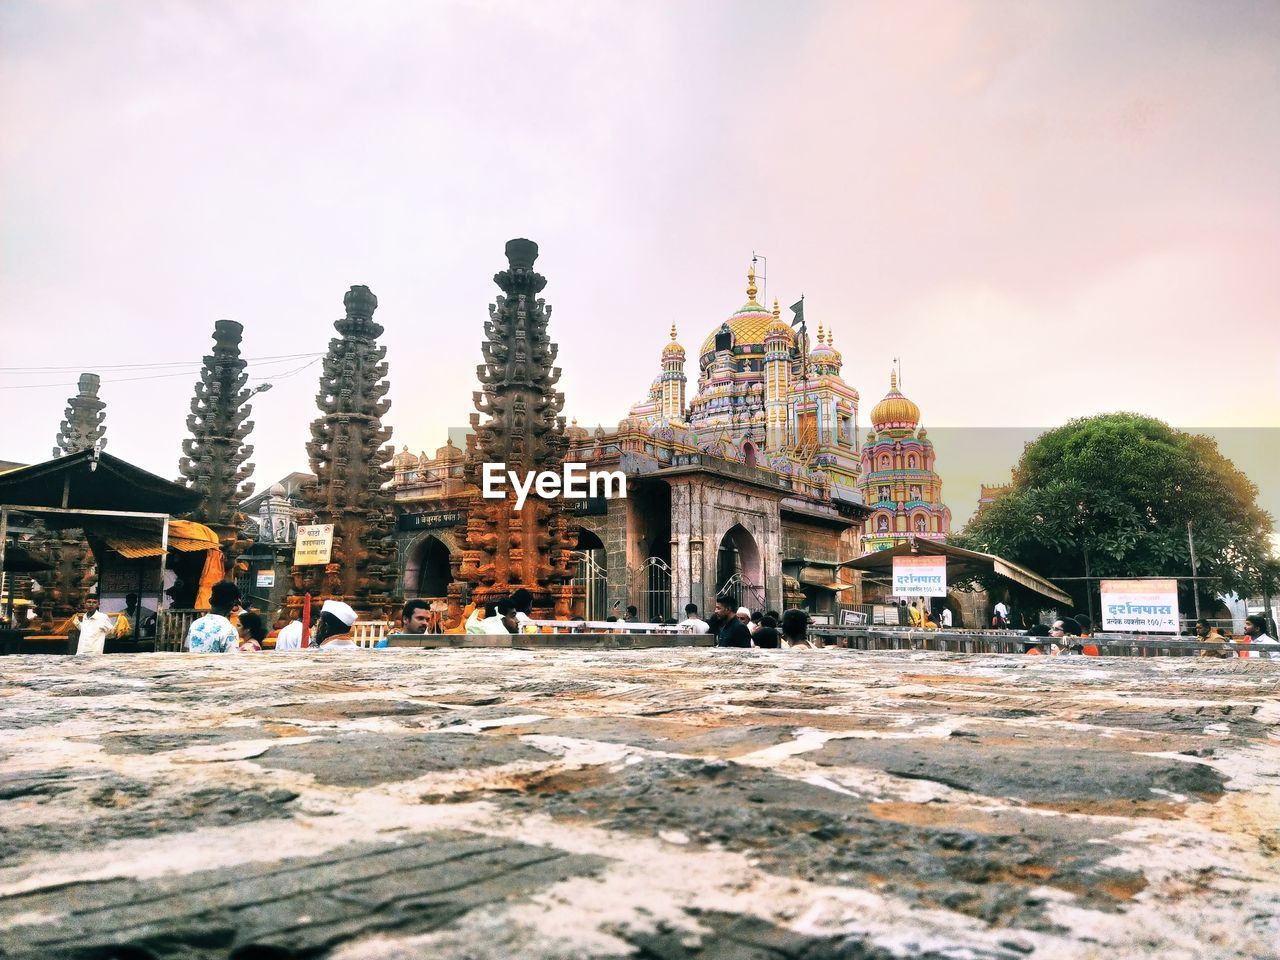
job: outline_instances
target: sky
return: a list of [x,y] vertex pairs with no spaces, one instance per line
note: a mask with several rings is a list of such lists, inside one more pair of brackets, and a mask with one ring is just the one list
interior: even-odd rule
[[[305,463],[318,368],[349,286],[366,283],[377,296],[389,356],[394,444],[432,450],[468,420],[487,309],[508,238],[537,241],[569,414],[585,425],[614,424],[646,393],[673,321],[693,359],[704,337],[742,303],[752,253],[764,256],[765,296],[786,306],[805,294],[807,320],[833,330],[847,380],[861,392],[861,430],[900,356],[905,387],[931,428],[1050,428],[1076,416],[1131,409],[1186,427],[1260,430],[1272,444],[1280,413],[1280,11],[1275,2],[753,2],[340,2],[5,0],[0,26],[0,460],[45,460],[80,370],[102,375],[109,452],[174,478],[194,381],[217,318],[241,321],[251,375],[274,386],[254,399],[255,478],[261,489]],[[945,491],[959,516],[978,494],[967,468]],[[1269,503],[1280,504],[1274,459],[1254,475]],[[1005,480],[1019,449],[991,460],[988,481]]]

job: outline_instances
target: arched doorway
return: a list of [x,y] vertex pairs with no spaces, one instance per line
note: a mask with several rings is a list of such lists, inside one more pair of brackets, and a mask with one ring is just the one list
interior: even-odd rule
[[762,556],[755,539],[747,529],[737,523],[727,531],[720,541],[717,556],[717,582],[716,595],[731,598],[736,605],[760,609],[765,606],[763,583],[764,573]]
[[577,571],[572,581],[576,596],[581,597],[583,607],[578,613],[588,620],[604,620],[608,614],[607,553],[598,535],[580,526],[573,554],[577,562]]
[[450,550],[437,536],[428,535],[414,545],[405,567],[404,590],[407,597],[417,597],[427,599],[445,599],[448,594],[448,588],[452,578],[450,567]]
[[758,462],[757,449],[754,443],[749,440],[743,442],[744,462],[746,466],[753,467],[758,466]]

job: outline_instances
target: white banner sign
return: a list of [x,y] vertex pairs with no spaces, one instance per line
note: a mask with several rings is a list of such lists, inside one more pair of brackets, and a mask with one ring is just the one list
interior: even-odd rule
[[257,588],[270,588],[274,586],[275,582],[275,571],[267,570],[265,571],[258,571],[256,575],[256,582],[255,584]]
[[893,558],[893,595],[899,597],[945,597],[947,592],[946,571],[946,556],[903,556]]
[[294,558],[294,565],[329,564],[331,555],[334,528],[332,524],[298,526]]
[[1138,631],[1176,634],[1179,630],[1179,614],[1176,579],[1154,579],[1150,580],[1100,580],[1102,615],[1102,631],[1131,632]]

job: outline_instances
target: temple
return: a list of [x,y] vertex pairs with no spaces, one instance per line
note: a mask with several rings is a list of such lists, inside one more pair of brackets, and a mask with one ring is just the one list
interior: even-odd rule
[[942,501],[942,482],[935,468],[935,448],[920,423],[921,412],[918,406],[899,391],[897,372],[891,372],[889,393],[871,410],[872,428],[861,451],[862,476],[859,485],[872,512],[866,522],[863,545],[867,552],[887,549],[912,539],[944,540],[950,531],[951,511]]
[[[744,305],[711,325],[698,356],[699,373],[692,398],[687,395],[686,352],[673,325],[658,358],[659,370],[647,394],[614,429],[571,424],[564,431],[566,461],[586,463],[588,469],[621,471],[629,482],[627,498],[557,501],[564,513],[574,612],[600,620],[633,604],[643,620],[678,617],[689,601],[705,612],[721,594],[756,609],[804,605],[817,612],[832,612],[838,601],[857,602],[860,584],[839,566],[860,553],[859,535],[867,513],[859,488],[858,393],[840,377],[842,358],[825,330],[811,346],[800,307],[793,327],[759,302],[755,273],[750,270]],[[474,496],[476,462],[510,460],[504,449],[475,458],[450,442],[430,456],[401,450],[393,465],[404,594],[450,600],[451,609],[478,584],[469,568],[471,544],[495,528],[475,513],[492,509]],[[494,446],[491,431],[480,429],[476,449]],[[488,392],[492,361],[480,370]]]

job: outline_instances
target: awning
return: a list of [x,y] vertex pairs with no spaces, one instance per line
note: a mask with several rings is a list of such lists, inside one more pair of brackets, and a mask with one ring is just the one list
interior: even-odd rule
[[965,579],[976,574],[994,574],[1010,580],[1028,589],[1068,606],[1073,605],[1070,596],[1047,579],[1020,565],[995,555],[970,550],[931,540],[915,539],[889,549],[871,553],[841,564],[852,569],[891,574],[893,557],[920,555],[940,555],[948,558],[948,580]]
[[[130,559],[161,556],[162,552],[159,533],[152,535],[131,530],[111,530],[102,532],[102,540],[120,555]],[[220,545],[217,536],[210,528],[193,521],[181,520],[170,520],[168,544],[171,549],[187,552],[193,552],[214,549]]]
[[202,499],[199,492],[150,473],[107,453],[86,450],[40,463],[0,472],[0,503],[13,507],[28,506],[125,512],[181,514],[194,509]]
[[852,588],[856,585],[837,581],[834,570],[810,566],[802,566],[799,571],[796,578],[802,585],[837,592]]

